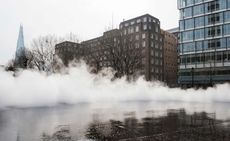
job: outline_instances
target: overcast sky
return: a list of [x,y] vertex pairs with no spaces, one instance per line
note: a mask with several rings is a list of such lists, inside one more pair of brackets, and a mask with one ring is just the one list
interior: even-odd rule
[[43,35],[52,34],[59,36],[63,36],[71,32],[77,34],[80,40],[85,40],[99,36],[107,29],[112,27],[112,20],[114,27],[118,27],[119,23],[124,19],[126,20],[148,13],[160,19],[162,29],[170,29],[178,26],[178,21],[179,13],[177,9],[177,0],[0,0],[0,64],[4,64],[8,60],[14,56],[16,48],[17,37],[18,35],[20,23],[22,23],[24,27],[25,46],[29,46],[32,39]]

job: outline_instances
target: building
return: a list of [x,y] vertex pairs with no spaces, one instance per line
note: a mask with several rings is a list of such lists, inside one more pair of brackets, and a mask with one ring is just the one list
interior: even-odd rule
[[158,80],[163,81],[163,75],[164,77],[163,70],[163,40],[161,32],[160,23],[159,19],[156,18],[148,14],[142,16],[125,21],[123,21],[120,25],[120,31],[122,32],[122,36],[123,40],[127,41],[131,41],[133,43],[132,47],[137,49],[139,48],[142,50],[138,53],[141,53],[141,68],[142,72],[141,73],[145,76],[146,80]]
[[24,43],[23,27],[24,26],[20,25],[19,35],[18,36],[17,45],[15,57],[14,66],[17,68],[26,68],[27,66],[27,61],[26,54],[25,50],[26,51]]
[[83,54],[82,50],[80,49],[80,45],[81,44],[72,42],[66,41],[61,43],[60,43],[55,46],[55,54],[59,56],[59,58],[63,61],[64,65],[68,66],[69,63],[75,59],[77,60],[80,59]]
[[85,41],[81,43],[82,47],[83,48],[85,53],[84,56],[84,60],[86,60],[88,64],[89,64],[94,67],[95,71],[97,72],[103,68],[106,67],[112,67],[114,66],[112,61],[113,61],[114,58],[112,58],[112,50],[110,50],[115,48],[115,44],[120,38],[120,32],[118,29],[114,29],[103,33],[103,35],[99,37],[89,40]]
[[[147,14],[128,20],[121,22],[118,29],[114,29],[103,33],[103,35],[99,37],[85,41],[80,43],[80,48],[83,54],[80,55],[86,60],[86,62],[95,68],[94,72],[98,72],[101,69],[105,67],[111,67],[118,73],[114,74],[119,77],[125,75],[127,76],[132,75],[144,75],[146,80],[151,81],[155,80],[164,81],[172,85],[176,83],[177,66],[178,65],[174,63],[177,62],[176,53],[176,45],[177,41],[174,35],[168,32],[164,31],[162,33],[160,26],[160,20],[148,14]],[[166,55],[168,58],[166,64],[170,64],[165,68],[164,58]],[[62,50],[67,50],[62,44],[66,44],[62,43],[55,47],[58,49],[60,45],[63,47]],[[66,52],[66,56],[67,55],[72,53]],[[57,51],[57,54],[61,52],[57,50]],[[167,76],[163,73],[166,72]],[[163,41],[165,37],[166,41]],[[166,68],[166,71],[163,69]]]
[[175,35],[163,30],[161,30],[164,40],[162,41],[164,41],[163,45],[164,55],[163,59],[164,57],[164,82],[170,86],[175,87],[177,83],[178,64],[177,58],[178,58],[177,48],[178,44],[178,41],[176,36]]
[[175,34],[173,35],[179,38],[179,27],[175,27],[177,28],[173,28],[166,31],[172,34]]
[[211,85],[214,83],[222,83],[230,81],[230,0],[178,0],[178,8],[180,11],[179,32],[180,30],[179,53],[180,62],[179,71],[179,78],[178,80],[181,85]]

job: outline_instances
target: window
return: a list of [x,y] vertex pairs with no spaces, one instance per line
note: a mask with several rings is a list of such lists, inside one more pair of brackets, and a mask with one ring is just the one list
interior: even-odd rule
[[153,39],[154,39],[154,37],[153,33],[151,33],[150,38]]
[[157,32],[159,32],[159,27],[157,25],[155,28],[156,33]]
[[146,47],[146,42],[144,40],[142,43],[142,47]]
[[221,43],[220,48],[226,48],[227,46],[226,38],[221,38]]
[[135,38],[137,40],[139,40],[139,35],[136,35]]
[[199,29],[194,31],[195,33],[195,39],[203,39],[204,37],[204,29]]
[[216,62],[222,62],[223,60],[223,52],[216,52],[216,58],[215,56]]
[[135,31],[138,32],[139,32],[139,26],[136,26]]
[[155,44],[155,48],[158,49],[159,47],[159,46],[156,42]]
[[205,33],[206,37],[213,37],[222,35],[222,26],[212,26],[214,27],[210,27],[205,29]]
[[143,26],[143,30],[147,30],[147,24],[144,24]]
[[218,14],[213,14],[205,16],[205,24],[207,25],[219,23],[223,22],[223,13],[216,13]]
[[200,14],[204,14],[204,5],[202,4],[203,5],[198,5],[193,7],[193,16],[200,15]]
[[230,24],[226,24],[225,26],[224,24],[224,35],[230,35]]
[[230,37],[228,37],[227,39],[226,37],[227,48],[230,48]]
[[140,23],[141,21],[141,19],[137,19],[137,21],[135,22]]
[[123,32],[125,36],[127,34],[127,30],[125,28]]
[[193,40],[193,31],[186,31],[188,32],[183,32],[183,41],[188,41]]
[[144,32],[142,35],[142,39],[145,39],[146,38],[146,34]]
[[[224,12],[224,20],[225,22],[230,22],[230,11],[226,11],[226,12]],[[230,0],[229,0],[230,1]],[[230,3],[229,4],[230,4]],[[229,5],[230,6],[230,5]]]
[[192,8],[190,6],[189,8],[185,8],[184,11],[184,15],[183,16],[184,18],[191,17],[192,17]]
[[206,3],[205,6],[205,12],[207,13],[216,11],[220,9],[220,6],[219,1],[213,1],[209,3]]
[[159,57],[159,52],[157,51],[155,51],[155,57]]
[[147,22],[147,17],[144,17],[143,20],[143,22]]
[[202,51],[203,49],[203,42],[201,41],[197,42],[196,43],[196,51]]
[[195,18],[195,27],[199,27],[204,26],[204,17],[202,16],[203,17],[199,17]]
[[185,29],[195,28],[194,27],[194,20],[192,19],[187,19],[189,20],[185,20]]
[[179,0],[179,8],[185,7],[186,5],[186,0]]
[[186,6],[189,6],[195,3],[194,2],[193,0],[187,0],[186,2]]
[[183,20],[179,22],[179,24],[180,30],[184,30],[184,21]]
[[229,9],[230,7],[230,0],[227,0],[227,3]]
[[186,64],[186,56],[182,56],[180,57],[181,61],[181,64]]
[[200,3],[204,1],[202,0],[194,0],[195,5],[196,3]]
[[193,42],[191,43],[187,43],[183,44],[183,52],[194,52],[195,50],[195,43]]
[[139,43],[135,43],[135,48],[139,48]]
[[151,45],[149,46],[154,47],[154,43],[155,42],[151,41]]
[[[219,39],[215,39],[213,40],[209,40],[205,42],[207,42],[207,46],[205,47],[208,47],[204,49],[208,50],[206,49],[211,49],[220,48],[221,46],[221,40]],[[224,45],[223,44],[223,46],[224,46]]]

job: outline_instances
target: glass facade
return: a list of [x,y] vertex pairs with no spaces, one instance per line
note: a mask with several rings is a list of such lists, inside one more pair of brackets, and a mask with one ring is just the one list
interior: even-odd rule
[[[215,81],[220,81],[228,79],[227,81],[230,81],[230,61],[229,62],[230,54],[230,0],[178,0],[178,8],[180,11],[179,29],[180,31],[179,37],[180,35],[179,44],[180,60],[179,79],[179,83],[185,83],[189,84],[192,80],[191,74],[191,70],[195,70],[194,74],[201,75],[193,80],[197,83],[211,83],[210,80]],[[209,71],[214,70],[216,71],[213,74]],[[208,78],[212,77],[212,79]],[[222,75],[225,74],[226,76]]]

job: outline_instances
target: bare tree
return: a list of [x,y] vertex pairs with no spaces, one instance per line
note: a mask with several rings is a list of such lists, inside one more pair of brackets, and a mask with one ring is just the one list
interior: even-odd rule
[[79,41],[76,35],[72,33],[68,34],[64,37],[60,38],[54,35],[50,35],[42,36],[38,38],[33,40],[30,46],[30,50],[28,50],[26,51],[26,55],[28,59],[28,67],[31,68],[37,69],[40,71],[45,71],[49,72],[53,71],[54,64],[55,66],[57,62],[61,62],[57,60],[54,59],[58,59],[54,57],[55,51],[55,45],[66,40],[70,40],[72,41],[79,42]]
[[136,76],[139,72],[141,68],[142,58],[142,49],[138,47],[136,43],[131,40],[131,37],[127,37],[125,38],[120,35],[119,35],[114,38],[114,36],[110,36],[100,39],[99,42],[98,51],[92,51],[92,49],[87,49],[88,51],[86,61],[92,66],[95,68],[96,72],[100,71],[104,66],[102,64],[106,64],[105,66],[113,68],[116,72],[114,77],[118,77],[127,76],[128,80],[129,78],[130,80],[131,76]]
[[135,75],[140,69],[142,57],[142,53],[141,48],[136,48],[134,42],[129,39],[132,39],[128,37],[126,38],[119,37],[121,38],[115,41],[117,42],[110,40],[112,39],[107,39],[103,44],[108,50],[105,54],[106,58],[111,62],[111,66],[116,72],[116,76],[119,77],[125,76],[129,77]]

